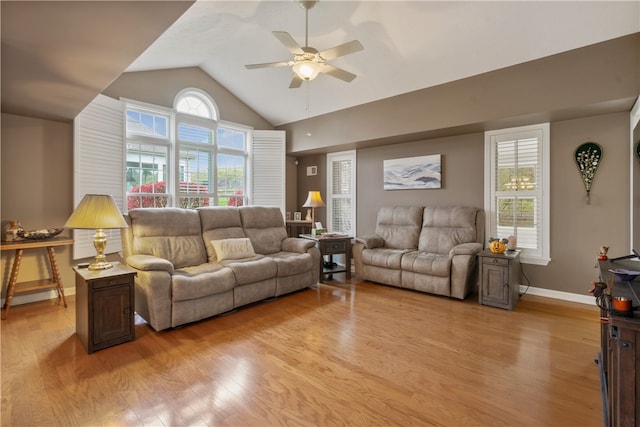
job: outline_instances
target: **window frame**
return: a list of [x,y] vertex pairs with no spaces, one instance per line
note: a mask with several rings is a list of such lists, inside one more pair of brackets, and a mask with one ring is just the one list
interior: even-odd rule
[[[325,204],[326,202],[326,226],[328,230],[338,232],[345,232],[345,230],[336,230],[333,221],[333,215],[334,199],[345,199],[349,198],[351,201],[351,221],[352,225],[351,230],[346,231],[353,235],[356,235],[356,221],[357,217],[356,212],[357,207],[356,203],[357,191],[356,171],[357,165],[357,154],[356,150],[351,150],[347,151],[330,153],[326,154],[326,168],[327,174]],[[334,195],[332,191],[333,187],[333,162],[346,160],[351,162],[351,193],[349,196],[339,195]]]
[[[537,235],[538,246],[536,249],[518,248],[521,252],[521,262],[530,264],[547,265],[550,259],[550,123],[545,123],[495,130],[485,132],[485,178],[484,205],[486,222],[485,229],[487,238],[492,237],[504,238],[509,236],[498,235],[497,213],[495,208],[498,197],[513,196],[534,197],[541,206],[538,210],[541,216],[538,220]],[[497,191],[496,148],[499,142],[529,138],[534,134],[538,139],[538,161],[537,165],[540,169],[536,191]],[[521,166],[517,164],[513,167],[519,169],[528,165]]]
[[[175,114],[175,134],[174,138],[175,142],[175,159],[173,179],[175,190],[175,206],[181,206],[181,200],[184,198],[208,199],[208,204],[202,204],[198,203],[199,206],[208,206],[213,200],[213,205],[217,205],[216,196],[216,146],[218,123],[213,119],[176,111]],[[181,154],[183,149],[190,150],[194,150],[209,153],[207,185],[209,191],[202,193],[181,192],[180,183],[184,181],[182,175],[181,163],[182,159]],[[195,141],[184,141],[180,139],[179,134],[181,124],[204,128],[211,132],[211,143],[203,143]],[[189,96],[191,92],[184,92],[183,96]],[[176,98],[176,105],[180,99]]]
[[[215,146],[216,157],[215,166],[215,176],[217,181],[218,173],[218,167],[217,156],[220,154],[242,156],[244,161],[244,192],[242,195],[242,203],[235,206],[247,205],[250,204],[250,197],[251,191],[250,180],[251,174],[249,170],[251,144],[253,128],[247,126],[220,120],[218,122],[218,129],[216,132],[216,142],[218,139],[218,130],[223,129],[230,130],[236,132],[244,133],[244,147],[241,149],[237,149],[221,146],[218,142]],[[216,181],[215,190],[216,195],[215,204],[218,205],[220,197],[219,189]]]
[[[174,151],[172,147],[176,144],[173,139],[174,131],[175,115],[173,110],[168,108],[133,100],[122,98],[123,118],[123,124],[124,154],[123,163],[124,185],[123,191],[125,203],[124,202],[125,211],[128,212],[129,201],[129,197],[133,196],[138,197],[167,197],[166,207],[170,207],[174,205],[174,192],[172,175],[174,166]],[[164,172],[164,181],[166,185],[164,193],[130,193],[127,188],[127,166],[128,162],[127,157],[129,153],[128,147],[129,143],[133,143],[143,145],[151,145],[165,148],[167,153],[166,164],[166,169]],[[164,116],[167,121],[167,138],[157,137],[135,133],[129,134],[127,114],[129,110],[144,112],[155,115]]]

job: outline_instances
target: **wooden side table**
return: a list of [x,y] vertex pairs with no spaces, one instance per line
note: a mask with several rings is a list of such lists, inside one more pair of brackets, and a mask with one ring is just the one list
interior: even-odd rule
[[[58,300],[63,302],[65,308],[68,306],[64,294],[64,290],[61,279],[55,256],[55,247],[62,246],[72,245],[74,240],[66,237],[54,237],[54,238],[42,240],[28,240],[9,242],[3,242],[0,246],[0,250],[15,250],[15,255],[10,275],[6,299],[2,315],[2,319],[8,318],[11,305],[14,295],[41,290],[56,289],[58,296]],[[17,281],[24,249],[46,248],[48,254],[48,258],[51,268],[52,278],[41,279],[18,283]]]
[[311,232],[312,225],[312,221],[302,220],[287,220],[286,223],[287,232],[289,237],[298,237],[300,234],[309,233]]
[[[307,234],[303,234],[299,237],[315,241],[318,248],[321,254],[320,261],[319,282],[324,282],[325,278],[332,278],[333,273],[337,273],[344,272],[346,280],[351,278],[351,237],[347,236],[332,237],[314,236]],[[344,266],[338,265],[333,263],[333,254],[344,254]],[[325,263],[324,258],[327,255],[329,259],[328,263]]]
[[482,304],[512,310],[519,298],[519,288],[520,268],[519,259],[520,251],[508,251],[502,254],[495,254],[488,250],[485,250],[479,254],[479,279],[480,283],[479,294],[479,302]]
[[110,269],[92,271],[85,268],[74,268],[76,275],[76,332],[85,350],[90,353],[135,339],[134,302],[134,279],[136,272],[119,263],[113,263],[114,267]]

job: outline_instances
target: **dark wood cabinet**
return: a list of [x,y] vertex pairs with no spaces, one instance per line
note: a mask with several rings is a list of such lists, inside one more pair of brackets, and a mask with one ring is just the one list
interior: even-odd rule
[[500,254],[491,253],[488,249],[479,254],[479,302],[482,304],[512,310],[519,298],[519,277],[520,279],[519,251],[511,251]]
[[92,271],[85,269],[75,268],[76,276],[76,332],[85,350],[89,353],[135,339],[134,320],[134,280],[135,272],[124,267],[120,263],[115,263],[114,267],[108,270]]
[[612,297],[625,297],[633,300],[633,312],[629,315],[622,315],[608,309],[606,302],[602,309],[601,338],[602,348],[598,361],[601,371],[601,376],[603,396],[603,411],[604,425],[608,427],[640,427],[640,301],[636,298],[640,293],[640,279],[630,282],[620,280],[608,270],[620,268],[638,270],[640,266],[636,261],[620,261],[613,263],[609,261],[600,261],[600,280],[606,283]]

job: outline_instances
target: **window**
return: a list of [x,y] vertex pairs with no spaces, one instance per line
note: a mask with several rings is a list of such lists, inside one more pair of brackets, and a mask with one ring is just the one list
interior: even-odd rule
[[327,226],[329,230],[354,236],[356,231],[355,224],[355,196],[356,192],[355,183],[355,173],[356,151],[346,151],[348,152],[333,153],[327,154],[327,196],[326,200],[327,208]]
[[152,106],[139,104],[127,106],[125,115],[126,121],[126,152],[125,173],[127,201],[127,210],[142,207],[163,207],[170,206],[170,194],[171,188],[167,188],[168,177],[170,172],[170,159],[171,133],[170,124],[173,118],[170,111]]
[[248,204],[247,179],[248,139],[251,134],[250,128],[218,121],[218,109],[208,95],[198,90],[190,89],[180,92],[176,97],[174,110],[131,101],[126,102],[126,188],[128,209],[143,207],[161,207],[174,206],[186,208],[215,205],[238,206]]
[[528,263],[545,265],[550,261],[549,254],[549,123],[536,125],[485,132],[485,207],[487,223],[486,230],[487,237],[500,237],[516,236],[519,250],[521,250],[521,260]]

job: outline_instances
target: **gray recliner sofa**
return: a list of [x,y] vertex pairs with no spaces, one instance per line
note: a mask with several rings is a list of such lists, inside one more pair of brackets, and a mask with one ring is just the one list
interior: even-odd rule
[[353,256],[356,274],[363,279],[384,284],[416,290],[434,294],[463,299],[470,293],[475,282],[477,252],[482,251],[484,239],[484,214],[482,210],[472,207],[436,207],[398,206],[382,208],[378,211],[375,235],[358,237],[353,246]]
[[131,210],[125,217],[129,227],[122,230],[124,257],[126,264],[137,272],[135,280],[135,311],[158,331],[210,317],[250,303],[285,294],[317,284],[319,275],[320,253],[313,241],[288,237],[281,212],[278,208],[254,206],[236,207],[205,207],[194,210],[174,208],[143,208]]

